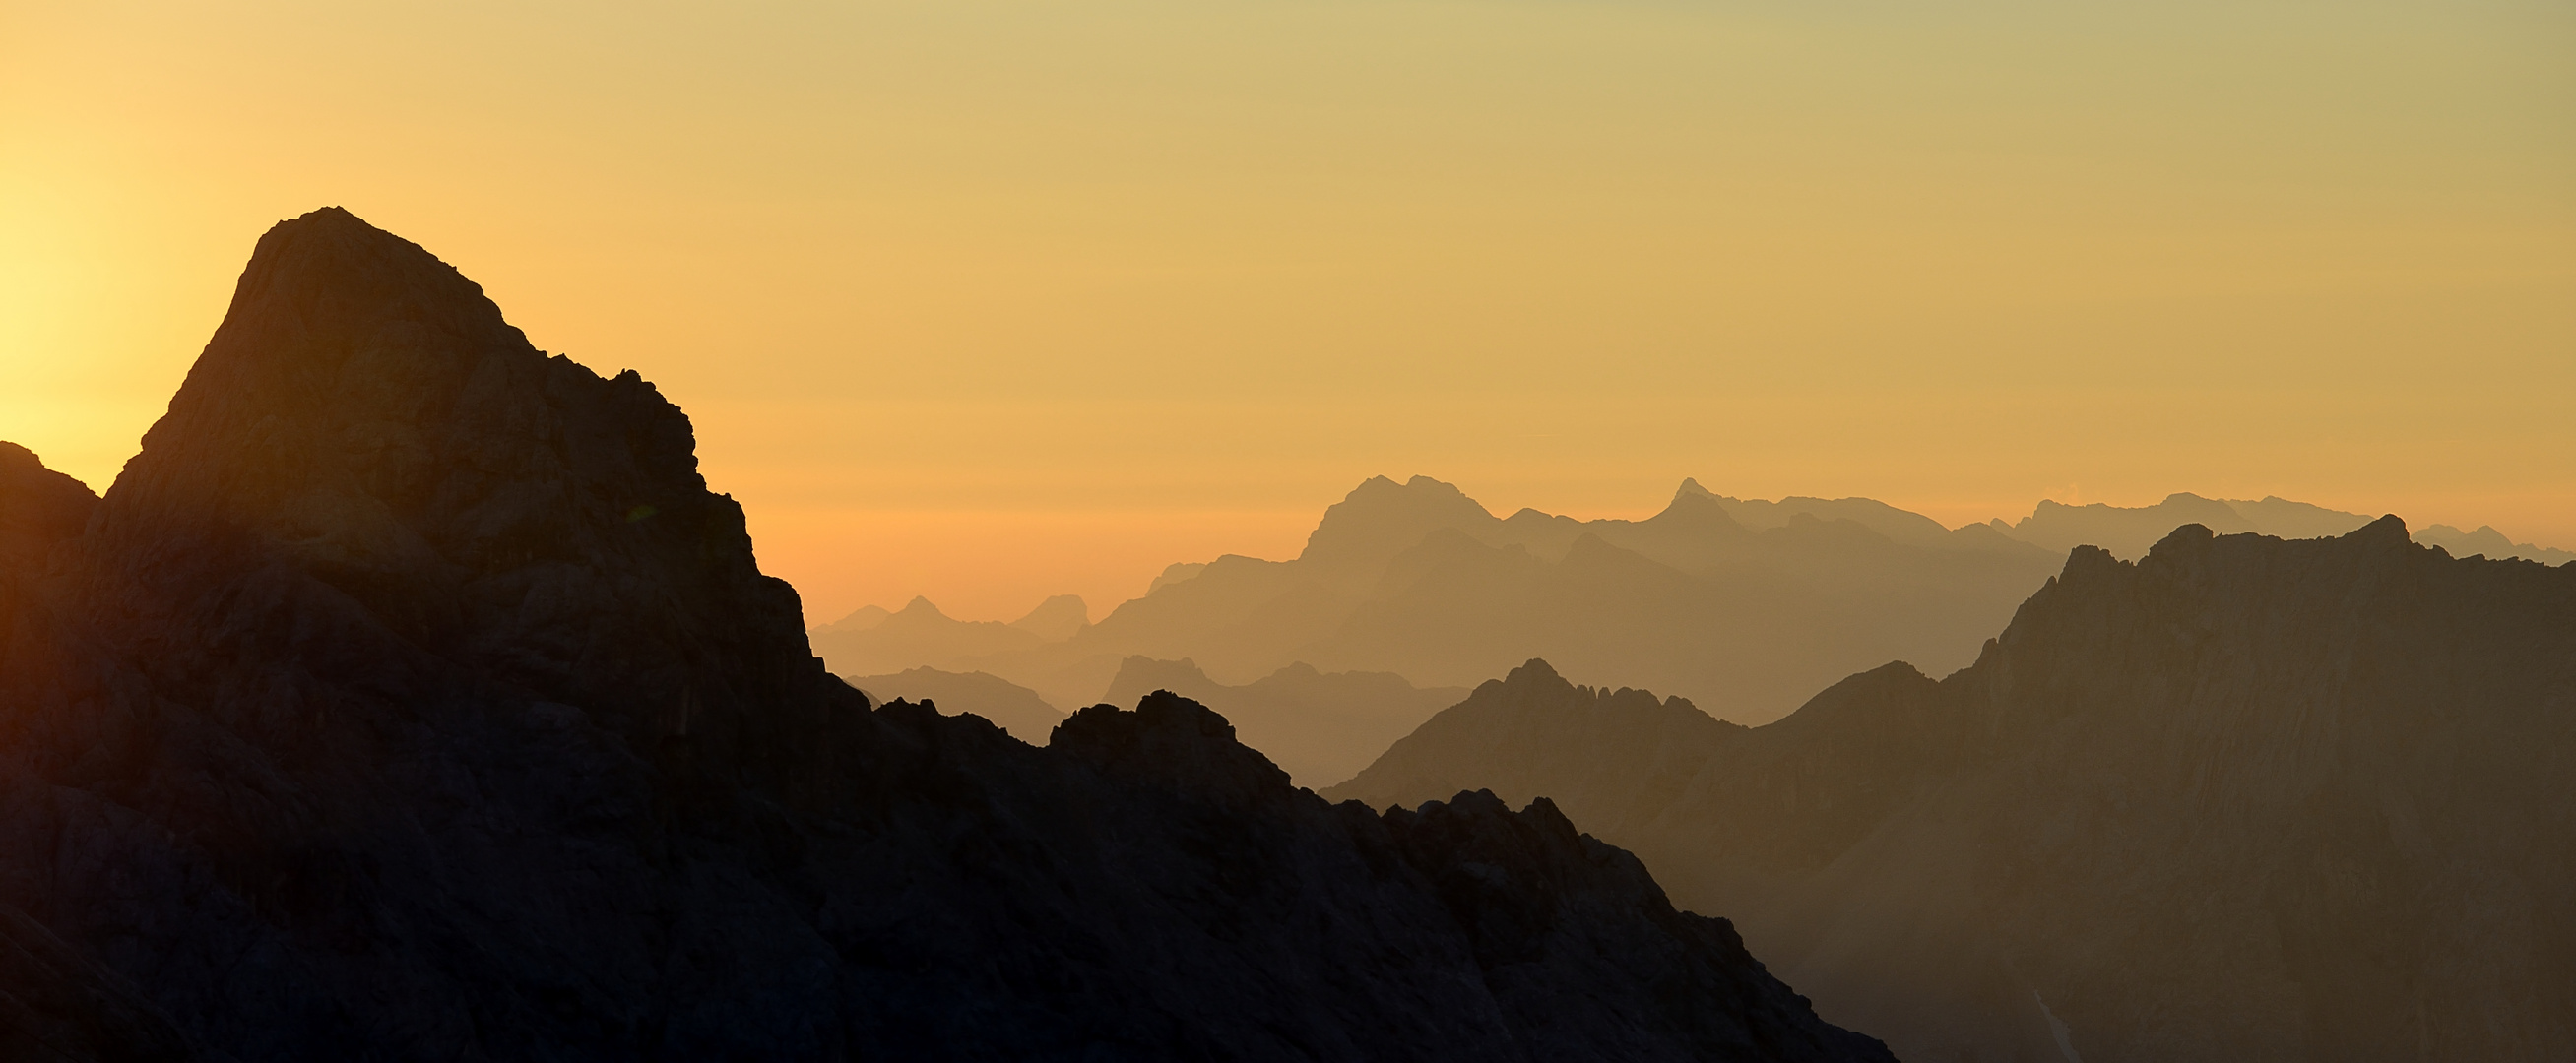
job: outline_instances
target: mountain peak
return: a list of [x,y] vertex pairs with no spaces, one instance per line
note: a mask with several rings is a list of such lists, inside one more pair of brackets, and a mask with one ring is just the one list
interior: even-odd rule
[[1517,689],[1537,687],[1560,687],[1569,685],[1546,660],[1532,657],[1522,665],[1512,669],[1500,682],[1506,689]]
[[1030,632],[1050,641],[1060,641],[1068,639],[1089,625],[1087,603],[1078,595],[1065,594],[1049,597],[1028,614],[1012,622],[1009,626]]
[[332,207],[279,224],[261,238],[223,322],[101,506],[91,550],[153,597],[211,596],[272,567],[319,584],[403,642],[450,659],[487,659],[511,682],[549,700],[602,712],[618,726],[649,733],[683,701],[701,722],[785,699],[783,691],[826,681],[809,654],[794,590],[758,572],[740,506],[708,491],[697,467],[689,418],[631,370],[611,379],[534,348],[470,279],[418,246]]
[[1300,556],[1300,562],[1372,576],[1390,559],[1421,542],[1430,533],[1445,528],[1460,529],[1478,537],[1500,521],[1454,485],[1417,475],[1401,485],[1382,475],[1363,482],[1325,513]]
[[2395,514],[2386,514],[2345,535],[2344,539],[2365,543],[2381,545],[2408,545],[2412,543],[2411,535],[2405,521]]

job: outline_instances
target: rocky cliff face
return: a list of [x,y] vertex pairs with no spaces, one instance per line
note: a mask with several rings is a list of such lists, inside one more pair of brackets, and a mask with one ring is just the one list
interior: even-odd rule
[[793,591],[757,571],[738,507],[704,488],[686,418],[631,372],[609,379],[534,349],[466,279],[418,248],[332,209],[280,225],[263,240],[224,325],[134,463],[103,499],[0,453],[0,1052],[71,1059],[1887,1059],[1878,1044],[1826,1025],[1745,952],[1725,922],[1675,912],[1632,857],[1582,836],[1543,803],[1514,814],[1487,796],[1387,816],[1301,794],[1211,712],[1172,696],[1076,714],[1039,750],[982,723],[899,702],[875,710],[808,653]]
[[[1545,796],[1643,858],[1686,904],[1735,913],[1749,941],[1815,996],[1824,1015],[1880,1033],[1907,1060],[2543,1060],[2563,1057],[2576,1026],[2576,796],[2576,568],[2452,557],[2414,544],[2394,517],[2336,539],[2292,542],[2183,527],[2135,564],[2082,548],[1971,667],[1936,683],[1899,664],[1848,679],[1781,722],[1724,738],[1673,788],[1636,785],[1654,751],[1589,703],[1550,702],[1544,763],[1524,751],[1409,750],[1406,762],[1437,767],[1417,784],[1364,795],[1395,803],[1473,783],[1520,796]],[[1539,763],[1601,765],[1596,771],[1541,777]],[[1514,677],[1535,698],[1547,684]]]

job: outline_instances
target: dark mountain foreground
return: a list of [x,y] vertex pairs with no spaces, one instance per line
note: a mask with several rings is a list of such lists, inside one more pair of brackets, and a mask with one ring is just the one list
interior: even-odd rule
[[1238,737],[1288,772],[1300,786],[1319,787],[1349,779],[1376,754],[1438,712],[1467,696],[1466,688],[1417,688],[1392,673],[1323,673],[1303,663],[1293,664],[1250,684],[1231,686],[1215,683],[1190,660],[1164,661],[1138,656],[1124,661],[1104,700],[1121,705],[1159,689],[1178,694],[1220,711],[1237,729]]
[[808,652],[794,592],[757,572],[739,508],[702,485],[687,419],[632,372],[610,379],[534,350],[473,284],[423,251],[333,208],[280,225],[262,240],[226,320],[135,460],[102,501],[13,448],[0,452],[0,1059],[64,1060],[1667,1059],[1887,1060],[1878,1043],[1829,1026],[1747,954],[1726,922],[1675,911],[1634,858],[1582,835],[1544,801],[1515,813],[1487,794],[1384,817],[1297,791],[1212,712],[1172,695],[1077,713],[1039,750],[982,723],[899,701],[874,710]]
[[1900,663],[1849,678],[1775,724],[1737,732],[1630,691],[1604,697],[1533,664],[1444,712],[1331,797],[1398,805],[1476,785],[1517,800],[1545,795],[1596,832],[1637,852],[1685,905],[1735,914],[1748,940],[1837,1020],[1880,1034],[1908,1061],[2558,1060],[2576,1044],[2576,594],[2576,566],[2456,558],[2414,543],[2392,516],[2335,539],[2292,541],[2182,527],[2134,564],[2082,547],[1970,667],[1937,682]]
[[946,714],[974,713],[1019,739],[1034,745],[1043,744],[1068,715],[1028,689],[982,672],[952,673],[924,667],[889,675],[844,678],[877,705],[899,699],[922,703]]

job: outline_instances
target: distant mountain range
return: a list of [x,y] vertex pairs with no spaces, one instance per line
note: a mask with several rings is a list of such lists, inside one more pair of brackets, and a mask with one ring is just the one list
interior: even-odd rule
[[[2042,500],[2032,515],[2010,526],[1999,520],[1991,523],[1996,529],[2015,538],[2061,552],[2083,544],[2100,547],[2123,559],[2136,559],[2175,528],[2196,523],[2218,534],[2253,532],[2284,539],[2338,537],[2370,522],[2371,517],[2268,496],[2260,500],[2215,500],[2179,492],[2152,506],[2123,508],[2099,504],[2073,506]],[[2415,531],[2411,538],[2420,544],[2441,547],[2457,558],[2480,555],[2495,559],[2522,558],[2556,566],[2576,559],[2576,553],[2511,542],[2489,525],[2469,532],[2439,524]]]
[[866,628],[844,623],[814,634],[815,649],[841,674],[880,674],[916,666],[997,674],[1065,705],[1099,697],[1129,656],[1192,661],[1216,682],[1243,686],[1297,663],[1325,672],[1391,672],[1418,686],[1467,685],[1535,655],[1573,662],[1684,692],[1715,712],[1752,721],[1774,718],[1832,679],[1893,655],[1957,666],[2058,563],[2059,556],[1979,524],[1956,530],[1866,499],[1737,501],[1685,484],[1665,511],[1648,520],[1579,520],[1527,510],[1499,519],[1449,484],[1418,477],[1405,484],[1373,478],[1327,511],[1300,557],[1280,563],[1230,555],[1195,569],[1175,568],[1150,592],[1062,640],[1049,642],[1017,626],[954,621],[920,600]]
[[[1962,666],[2076,545],[2094,545],[2131,559],[2181,524],[2298,539],[2343,535],[2372,518],[2278,498],[2232,502],[2179,493],[2145,508],[2041,502],[2029,518],[1948,528],[1930,518],[1865,498],[1734,499],[1685,480],[1664,512],[1646,520],[1578,520],[1527,509],[1499,519],[1451,485],[1419,476],[1405,483],[1372,478],[1328,510],[1298,557],[1281,563],[1234,555],[1168,567],[1146,593],[1088,625],[1079,598],[1060,597],[1013,624],[951,620],[922,598],[891,614],[874,606],[811,632],[816,650],[842,675],[890,673],[916,667],[997,674],[1063,706],[1101,699],[1127,657],[1191,660],[1216,682],[1244,685],[1296,663],[1331,672],[1390,672],[1416,684],[1464,687],[1533,656],[1688,697],[1711,713],[1752,724],[1774,719],[1835,678],[1895,657],[1939,674]],[[2576,555],[2509,541],[2489,526],[2469,533],[2437,525],[2414,535],[2457,556],[2520,557],[2560,565]]]
[[1781,721],[1748,730],[1711,719],[1682,700],[1573,686],[1536,661],[1439,714],[1330,796],[1398,807],[1476,786],[1516,801],[1545,795],[1600,836],[1636,850],[1684,904],[1735,913],[1748,941],[1835,1020],[1873,1031],[1908,1061],[2560,1060],[2576,1040],[2576,731],[2576,567],[2445,557],[2387,517],[2330,540],[2291,541],[2184,526],[2133,563],[2080,547],[1969,668],[1936,682],[1903,662],[1850,676]]

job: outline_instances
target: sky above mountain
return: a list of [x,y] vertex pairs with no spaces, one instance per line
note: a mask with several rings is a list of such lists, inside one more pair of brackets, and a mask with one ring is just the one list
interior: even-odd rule
[[796,581],[817,620],[926,593],[955,616],[1013,618],[1054,592],[1120,602],[1170,561],[1295,553],[1316,512],[1368,475],[1438,475],[1497,508],[1643,518],[1687,475],[1736,497],[1869,495],[1953,523],[2026,514],[2036,499],[2145,505],[2182,489],[2215,498],[2282,497],[2576,546],[2576,99],[2576,8],[2530,0],[2447,3],[1890,4],[1109,0],[1093,3],[34,3],[0,0],[0,435],[104,488],[220,319],[246,244],[276,220],[334,203],[429,246],[484,284],[540,348],[643,373],[695,416],[707,476],[746,504],[766,569]]

